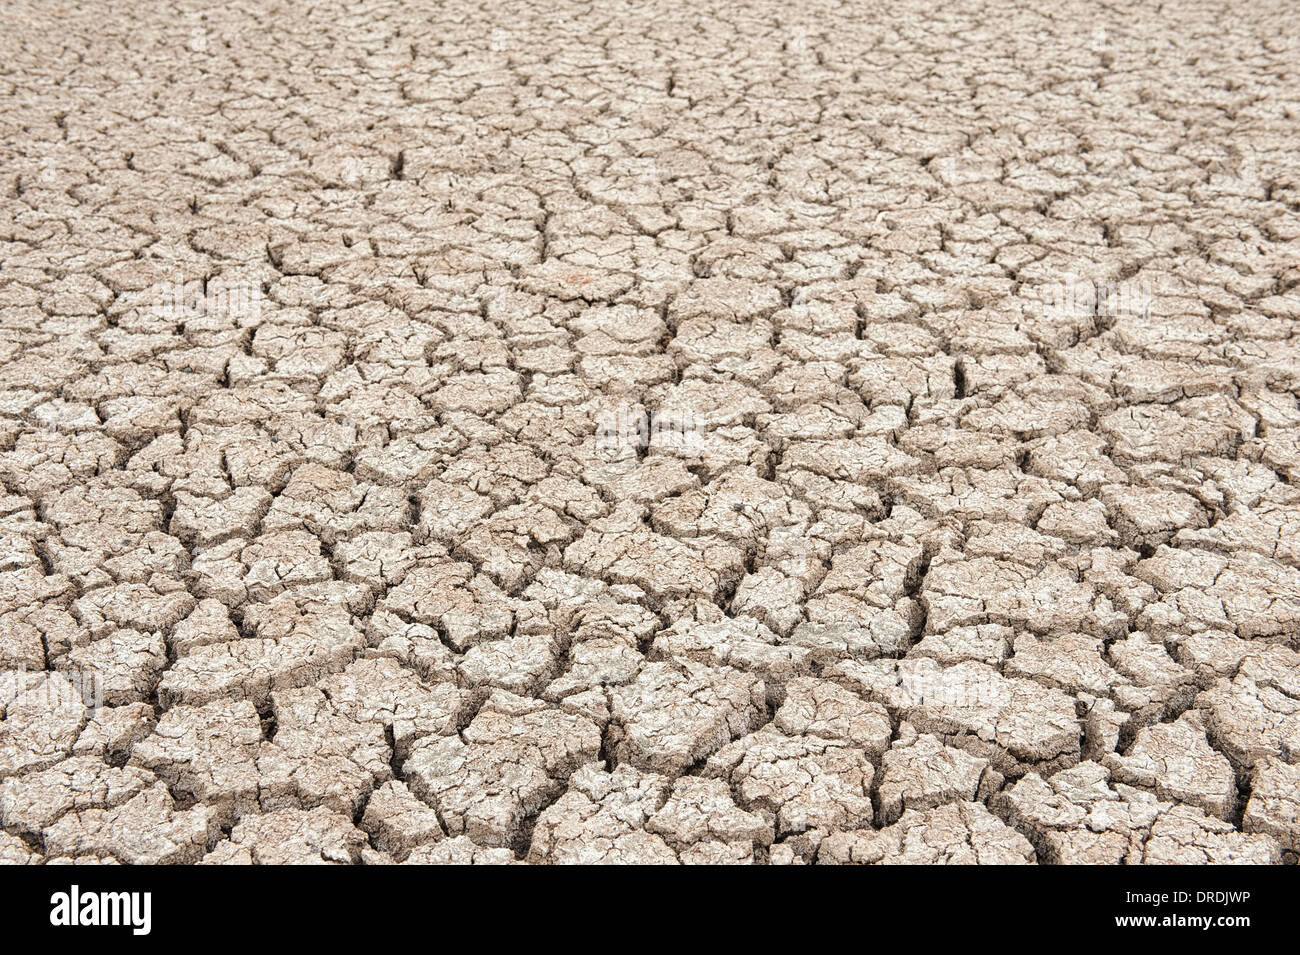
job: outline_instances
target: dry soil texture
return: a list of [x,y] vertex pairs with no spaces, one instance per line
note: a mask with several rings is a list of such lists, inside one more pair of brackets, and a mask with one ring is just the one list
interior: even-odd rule
[[4,3],[0,51],[0,859],[15,862],[1278,863],[1300,848],[1300,54],[1292,3],[903,2],[365,3]]

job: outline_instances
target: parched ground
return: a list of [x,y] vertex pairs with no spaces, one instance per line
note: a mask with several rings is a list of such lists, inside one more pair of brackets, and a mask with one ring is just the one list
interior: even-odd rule
[[1300,53],[1292,3],[907,2],[117,3],[0,7],[0,860],[139,862],[1294,863],[1300,838]]

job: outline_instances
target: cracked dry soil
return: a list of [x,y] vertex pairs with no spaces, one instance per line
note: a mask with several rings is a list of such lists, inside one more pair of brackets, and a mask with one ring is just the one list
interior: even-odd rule
[[0,860],[198,863],[1080,863],[1293,863],[1300,841],[1300,46],[1288,3],[794,3],[281,3],[5,5],[0,42],[0,328]]

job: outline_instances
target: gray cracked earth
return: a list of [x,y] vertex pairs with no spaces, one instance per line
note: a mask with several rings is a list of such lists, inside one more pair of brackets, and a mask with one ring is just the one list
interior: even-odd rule
[[1293,863],[1300,844],[1300,52],[1288,3],[817,3],[545,3],[5,4],[0,43],[0,481],[0,859],[9,862]]

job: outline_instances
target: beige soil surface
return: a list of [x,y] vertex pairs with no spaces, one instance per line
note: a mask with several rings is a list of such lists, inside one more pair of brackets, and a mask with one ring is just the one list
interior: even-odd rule
[[1294,862],[1300,845],[1300,50],[1292,3],[713,2],[28,3],[3,3],[0,58],[0,860],[204,863],[857,863]]

